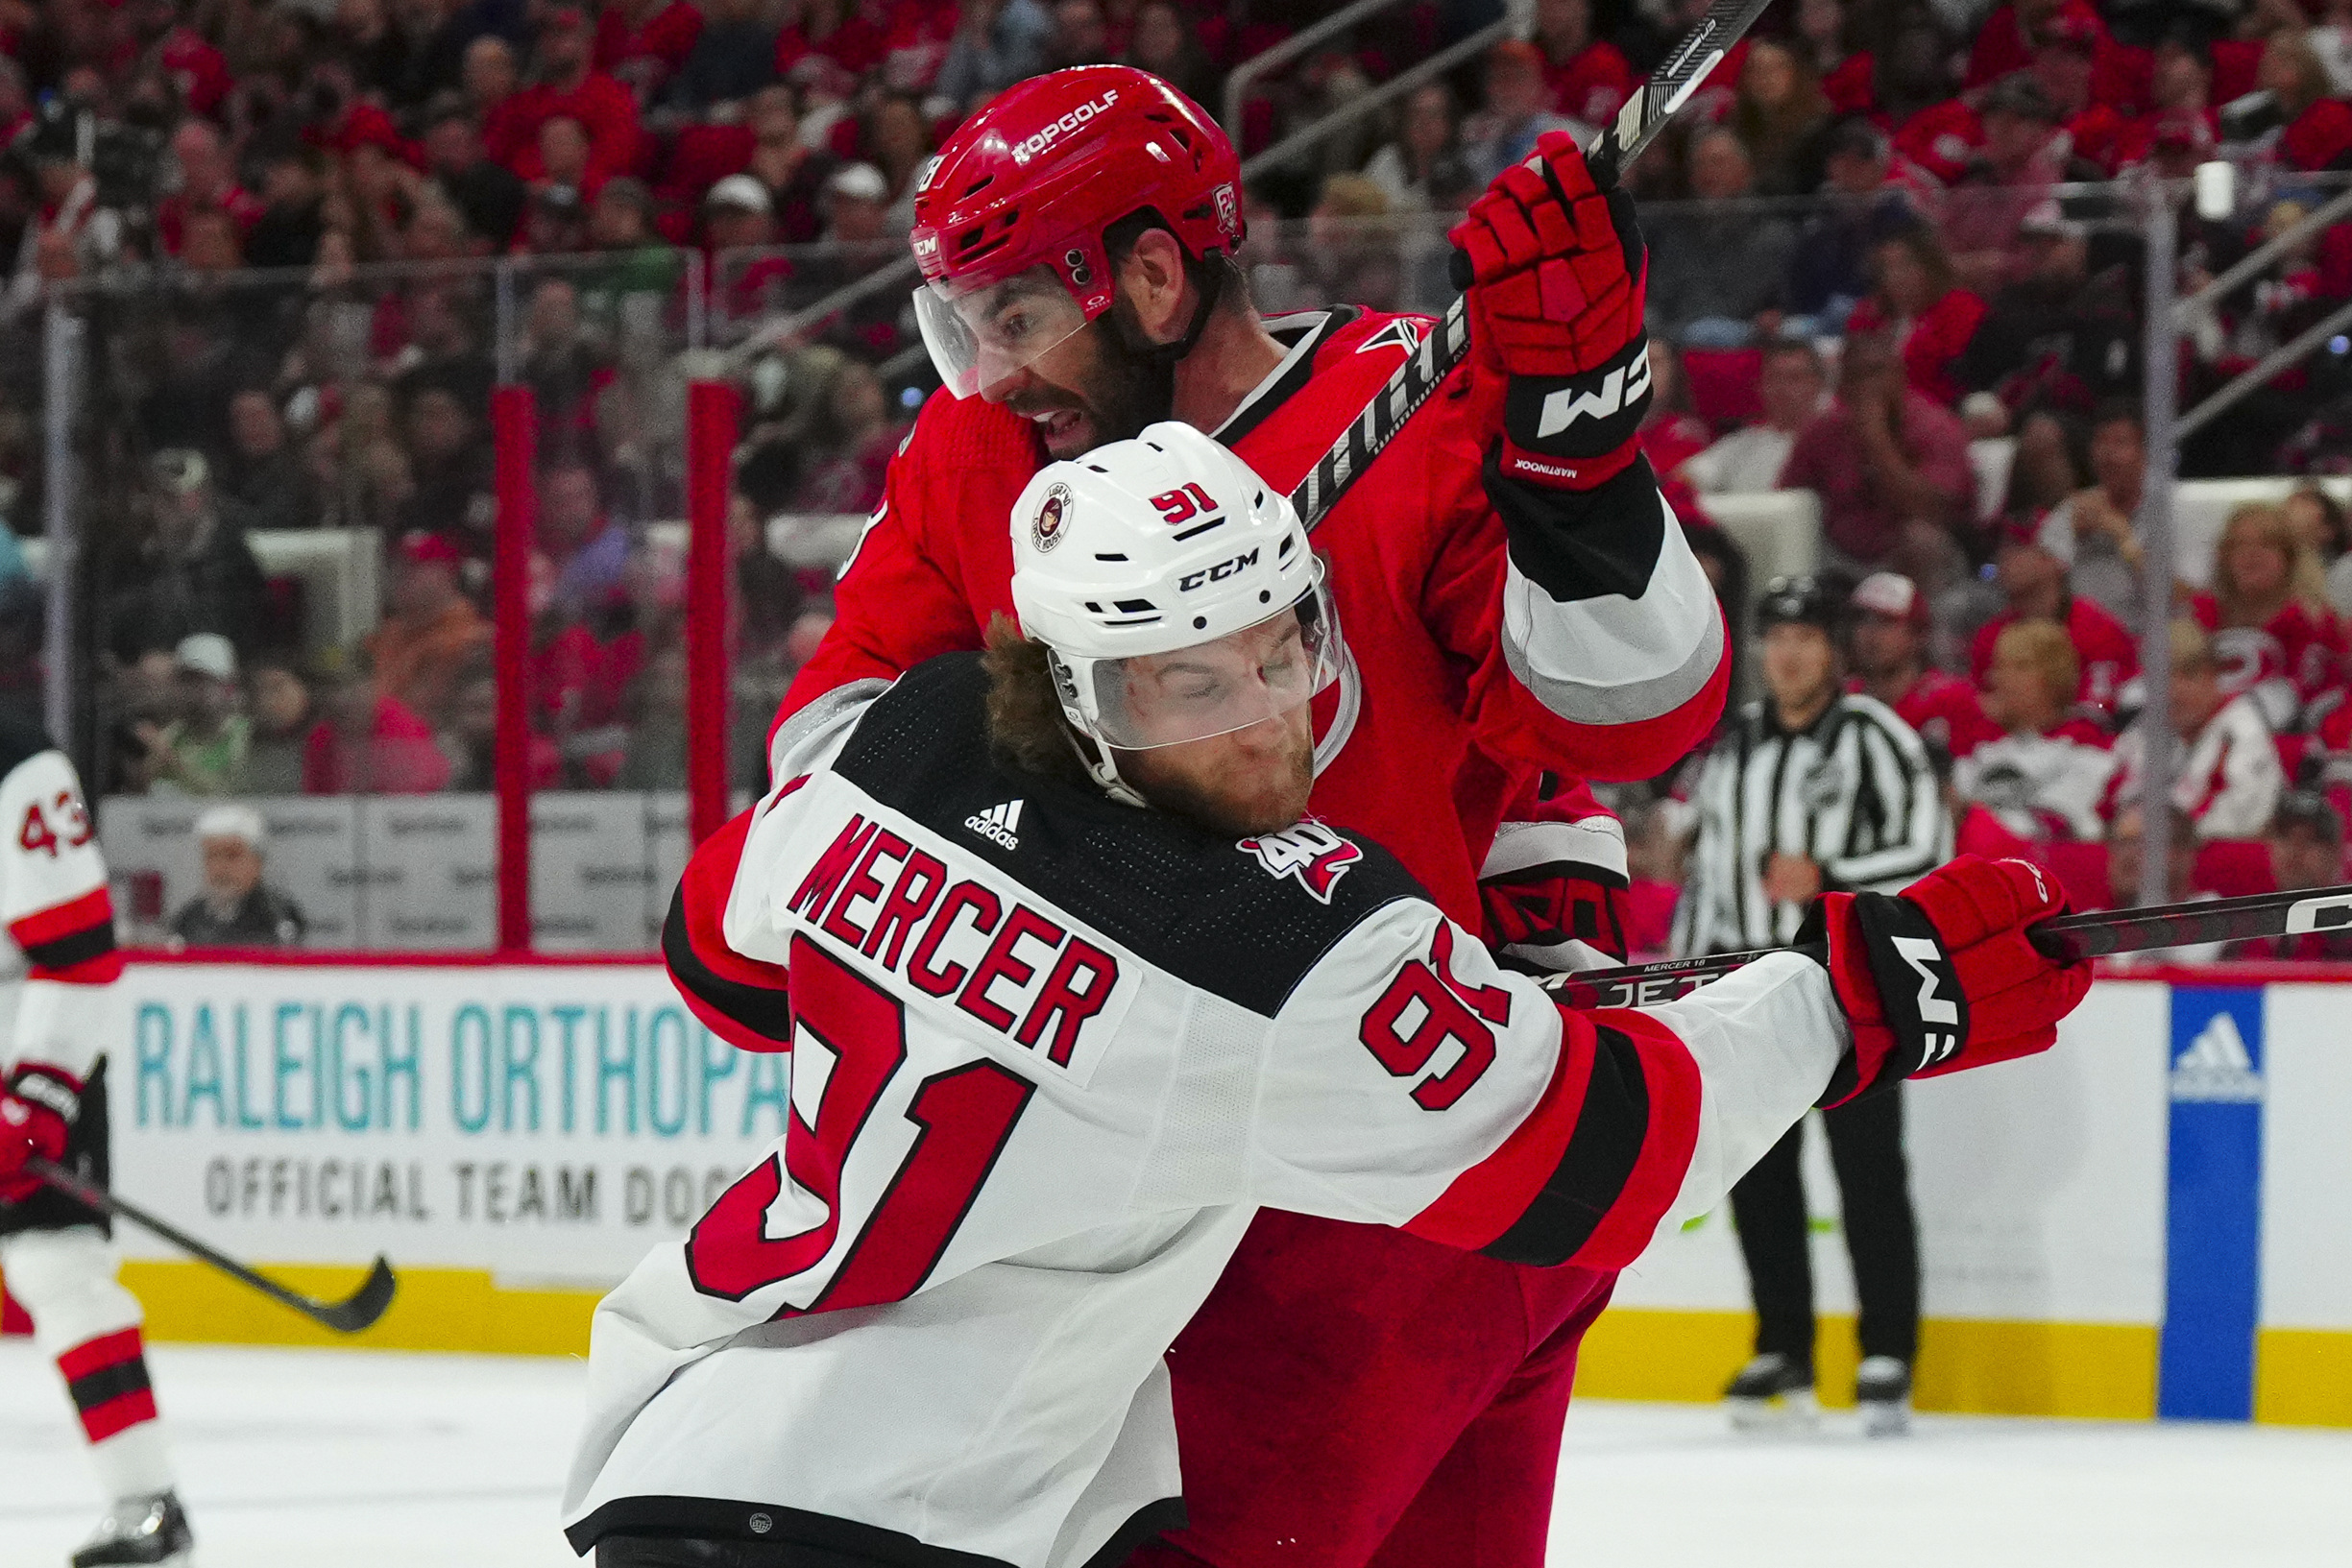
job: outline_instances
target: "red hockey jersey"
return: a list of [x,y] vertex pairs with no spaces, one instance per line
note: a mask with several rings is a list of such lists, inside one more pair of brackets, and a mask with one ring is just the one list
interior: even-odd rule
[[[2003,731],[1985,714],[1978,689],[1968,682],[1935,669],[1928,669],[1899,697],[1889,704],[1893,712],[1924,738],[1944,746],[1952,759],[1963,758],[1978,746],[2000,736]],[[1848,691],[1862,692],[1867,688],[1857,677],[1848,682]]]
[[[1314,531],[1315,547],[1327,556],[1350,668],[1318,705],[1317,814],[1371,838],[1397,856],[1451,919],[1478,926],[1477,877],[1504,812],[1545,769],[1572,777],[1630,780],[1658,774],[1705,736],[1720,711],[1728,675],[1722,621],[1711,591],[1643,461],[1591,493],[1542,492],[1484,474],[1486,451],[1500,424],[1499,392],[1478,391],[1467,366],[1456,372]],[[1046,460],[1031,425],[1004,407],[934,396],[889,470],[885,496],[837,591],[837,622],[786,698],[778,722],[844,681],[897,674],[938,653],[977,648],[991,614],[1011,612],[1009,512],[1023,486]],[[1429,322],[1340,306],[1268,323],[1287,356],[1215,434],[1274,485],[1293,490],[1420,341]]]
[[2346,641],[2342,626],[2333,613],[2291,600],[2261,627],[2224,626],[2217,597],[2202,591],[2192,598],[2191,613],[2212,637],[2221,689],[2230,696],[2251,694],[2274,733],[2294,730],[2306,707],[2341,688],[2345,679]]
[[[2075,650],[2079,665],[2078,703],[2111,715],[2123,685],[2139,673],[2138,646],[2131,633],[2115,616],[2091,600],[2077,596],[2070,599],[2063,624]],[[2019,618],[2014,614],[2005,610],[1980,628],[1970,647],[1971,677],[1982,688],[1990,668],[1994,645],[2000,632]]]

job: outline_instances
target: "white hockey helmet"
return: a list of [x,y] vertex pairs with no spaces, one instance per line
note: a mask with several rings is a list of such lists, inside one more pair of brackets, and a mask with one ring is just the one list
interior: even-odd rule
[[1143,750],[1204,738],[1255,725],[1303,705],[1337,679],[1342,654],[1336,619],[1306,533],[1288,498],[1222,445],[1188,425],[1171,422],[1039,471],[1025,490],[1012,515],[1012,599],[1025,633],[1047,645],[1064,712],[1075,729],[1098,742],[1097,780],[1124,796],[1109,749]]

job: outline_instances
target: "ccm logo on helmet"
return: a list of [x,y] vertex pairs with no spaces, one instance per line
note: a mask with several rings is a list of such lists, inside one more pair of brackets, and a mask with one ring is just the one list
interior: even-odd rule
[[1025,165],[1036,155],[1050,148],[1055,142],[1073,132],[1115,104],[1119,92],[1113,87],[1097,99],[1080,105],[1012,146],[1011,152],[1017,165]]
[[1254,547],[1244,554],[1217,564],[1206,569],[1186,574],[1179,579],[1179,591],[1190,591],[1208,583],[1224,581],[1244,568],[1258,564],[1260,550]]

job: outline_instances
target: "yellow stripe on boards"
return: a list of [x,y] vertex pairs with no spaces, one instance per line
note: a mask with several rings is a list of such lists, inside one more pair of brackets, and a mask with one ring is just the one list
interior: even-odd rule
[[2258,1332],[2254,1417],[2259,1421],[2282,1424],[2352,1427],[2352,1332],[2265,1328]]
[[[199,1263],[129,1260],[120,1277],[146,1307],[148,1337],[159,1340],[519,1354],[584,1355],[588,1349],[590,1317],[601,1292],[585,1290],[526,1290],[499,1287],[485,1270],[400,1268],[398,1291],[382,1320],[355,1336],[331,1332]],[[339,1299],[357,1287],[365,1270],[354,1266],[261,1266],[272,1278],[315,1298]]]
[[[2157,1331],[2153,1326],[1929,1319],[1923,1326],[1915,1402],[1922,1411],[2101,1418],[2149,1418],[2154,1412]],[[1597,1398],[1713,1402],[1753,1349],[1753,1319],[1745,1313],[1616,1309],[1605,1314],[1587,1337],[1579,1359],[1578,1394]],[[1852,1316],[1824,1316],[1815,1347],[1820,1395],[1825,1406],[1850,1406],[1857,1359]]]
[[[400,1291],[382,1321],[358,1336],[336,1336],[196,1263],[132,1260],[121,1276],[146,1306],[149,1337],[159,1340],[584,1356],[596,1291],[500,1288],[484,1270],[401,1269]],[[1928,1318],[1924,1327],[1915,1403],[1923,1411],[2104,1419],[2150,1419],[2154,1412],[2158,1333],[2154,1326]],[[1752,1347],[1753,1319],[1744,1313],[1618,1309],[1605,1314],[1584,1339],[1575,1392],[1581,1397],[1708,1403],[1716,1400]],[[2352,1428],[2352,1331],[2261,1330],[2255,1419],[2271,1423]],[[1815,1353],[1824,1405],[1850,1406],[1856,1359],[1851,1316],[1824,1316]],[[331,1300],[354,1289],[365,1272],[356,1266],[284,1266],[267,1269],[293,1289]]]

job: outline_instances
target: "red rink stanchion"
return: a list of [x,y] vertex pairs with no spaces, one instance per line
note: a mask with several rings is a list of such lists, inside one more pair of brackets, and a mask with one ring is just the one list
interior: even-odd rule
[[505,384],[495,388],[490,398],[497,512],[493,562],[494,663],[497,685],[497,721],[493,754],[497,806],[497,919],[498,951],[510,953],[528,950],[533,939],[530,902],[529,653],[530,649],[529,561],[536,524],[535,476],[537,420],[534,391],[526,385]]
[[685,622],[688,817],[690,843],[698,845],[724,825],[728,815],[729,708],[729,554],[728,519],[733,453],[739,437],[740,396],[731,382],[698,379],[689,384],[687,406],[687,509],[689,529]]

